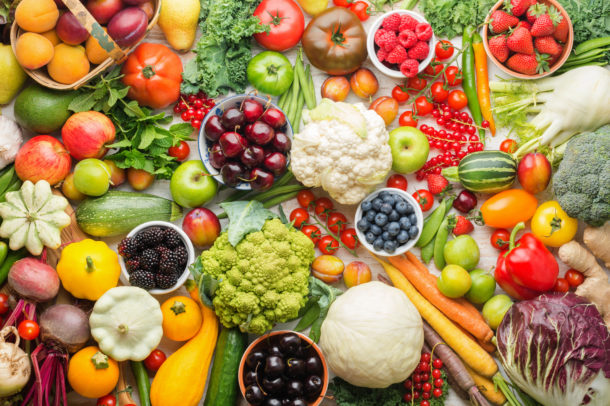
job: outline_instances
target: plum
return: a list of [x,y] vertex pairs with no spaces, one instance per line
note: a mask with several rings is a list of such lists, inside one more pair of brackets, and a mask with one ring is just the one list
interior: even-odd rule
[[101,24],[105,24],[109,22],[112,17],[122,9],[124,5],[122,0],[88,0],[86,3],[86,7],[93,17]]
[[56,32],[59,38],[65,43],[71,45],[77,45],[86,40],[89,36],[88,31],[80,24],[75,16],[70,12],[65,12],[58,20],[56,26]]
[[146,13],[138,7],[128,7],[114,15],[108,24],[107,29],[108,33],[120,47],[128,47],[135,44],[146,34],[146,30],[148,23],[148,19]]

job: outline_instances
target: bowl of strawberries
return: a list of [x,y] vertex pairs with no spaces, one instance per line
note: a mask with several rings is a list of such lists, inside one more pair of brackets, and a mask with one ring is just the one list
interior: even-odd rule
[[573,29],[571,21],[565,9],[555,0],[500,0],[491,10],[485,21],[485,28],[482,34],[483,42],[486,52],[493,62],[503,71],[515,77],[523,79],[535,79],[550,75],[562,66],[570,54],[573,44]]

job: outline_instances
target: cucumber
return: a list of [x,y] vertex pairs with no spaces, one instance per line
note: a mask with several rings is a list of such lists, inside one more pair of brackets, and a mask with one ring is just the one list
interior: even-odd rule
[[223,328],[219,336],[216,348],[214,362],[211,371],[209,383],[204,402],[204,406],[229,405],[234,405],[237,397],[237,388],[239,365],[247,343],[247,336],[236,328],[229,329]]
[[170,200],[149,194],[119,191],[111,191],[100,197],[86,200],[77,207],[76,214],[76,219],[79,226],[84,232],[90,235],[100,237],[107,237],[125,234],[140,224],[150,221],[173,221],[181,217],[182,210],[177,204]]
[[443,169],[442,174],[449,180],[461,183],[463,187],[473,192],[490,193],[496,193],[509,188],[513,184],[517,174],[517,162],[510,154],[500,151],[481,151],[466,155],[457,167],[450,167]]

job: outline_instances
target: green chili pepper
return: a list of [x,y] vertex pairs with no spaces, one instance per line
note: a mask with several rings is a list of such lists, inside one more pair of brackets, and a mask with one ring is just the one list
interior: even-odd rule
[[137,384],[141,406],[151,406],[150,397],[150,382],[148,374],[143,364],[143,362],[139,361],[130,361],[131,368],[135,378]]

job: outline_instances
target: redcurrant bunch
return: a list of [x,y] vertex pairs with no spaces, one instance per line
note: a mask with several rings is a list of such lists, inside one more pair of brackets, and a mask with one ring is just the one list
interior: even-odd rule
[[179,101],[176,104],[173,109],[175,114],[180,114],[181,118],[184,122],[190,122],[193,128],[198,130],[200,127],[203,119],[208,112],[214,107],[215,103],[213,99],[207,97],[206,93],[200,92],[195,95],[189,95],[181,94]]
[[420,362],[410,378],[405,381],[403,385],[406,390],[403,399],[405,402],[413,404],[414,401],[419,401],[418,406],[430,406],[429,398],[440,398],[446,392],[447,388],[441,369],[443,365],[442,361],[437,358],[432,359],[430,353],[425,352],[421,354]]

